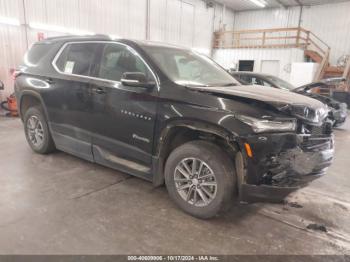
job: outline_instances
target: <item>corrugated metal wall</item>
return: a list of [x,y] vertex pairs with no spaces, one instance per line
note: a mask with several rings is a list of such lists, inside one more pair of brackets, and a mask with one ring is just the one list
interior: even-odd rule
[[233,10],[229,9],[222,5],[220,5],[216,4],[214,10],[214,31],[217,31],[223,28],[224,28],[227,30],[233,30],[235,19],[235,14]]
[[300,8],[290,8],[286,9],[280,8],[278,9],[268,9],[252,11],[237,12],[235,18],[235,30],[259,29],[274,28],[296,27],[298,24]]
[[206,8],[205,2],[198,0],[188,0],[184,1],[174,0],[151,0],[150,13],[150,39],[153,40],[172,43],[196,48],[202,50],[206,53],[210,53],[212,34],[214,8]]
[[[0,17],[14,18],[19,20],[22,25],[18,26],[0,24],[0,79],[4,81],[6,86],[5,95],[10,94],[13,90],[13,85],[9,71],[20,63],[27,47],[37,40],[39,31],[43,33],[46,37],[64,34],[58,32],[33,29],[29,26],[24,26],[25,20],[28,25],[34,24],[57,26],[78,30],[82,30],[134,39],[145,39],[148,33],[150,40],[154,40],[179,44],[194,48],[210,54],[214,24],[214,9],[223,8],[217,3],[214,8],[208,8],[203,0],[149,0],[149,9],[147,9],[147,0],[0,0]],[[233,25],[233,12],[227,9],[225,13],[217,12],[216,17],[219,21]],[[149,14],[149,32],[147,32],[147,14]],[[0,100],[4,99],[4,92],[0,92],[3,96]]]

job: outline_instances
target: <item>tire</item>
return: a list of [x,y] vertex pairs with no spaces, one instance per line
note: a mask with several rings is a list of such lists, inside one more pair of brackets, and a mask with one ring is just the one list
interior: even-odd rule
[[[172,151],[165,164],[165,181],[168,192],[172,200],[183,210],[187,213],[198,218],[205,219],[211,218],[223,212],[227,211],[232,204],[233,198],[237,196],[236,176],[235,169],[232,161],[229,157],[227,153],[222,150],[215,144],[205,141],[192,141],[180,146]],[[196,171],[201,170],[199,175],[195,175],[194,179],[186,179],[190,172],[185,172],[187,175],[182,174],[185,169],[184,162],[191,169],[195,161]],[[192,192],[190,192],[188,186],[192,187]],[[210,185],[217,183],[215,187]],[[202,170],[200,167],[202,162]],[[207,201],[203,200],[207,197]],[[187,187],[186,189],[178,190]],[[203,193],[206,196],[203,198]],[[210,194],[207,194],[208,190]]]
[[[28,143],[34,152],[41,154],[47,154],[53,152],[55,148],[54,142],[50,133],[46,119],[41,108],[42,107],[32,107],[27,110],[24,115],[24,125],[25,135]],[[38,128],[36,132],[34,126]],[[35,143],[36,140],[39,143]]]

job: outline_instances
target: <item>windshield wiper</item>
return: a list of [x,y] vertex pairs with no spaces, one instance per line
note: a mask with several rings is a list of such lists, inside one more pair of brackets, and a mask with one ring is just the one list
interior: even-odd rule
[[221,87],[230,86],[237,86],[238,84],[233,82],[231,83],[230,83],[219,85],[217,86],[223,86]]

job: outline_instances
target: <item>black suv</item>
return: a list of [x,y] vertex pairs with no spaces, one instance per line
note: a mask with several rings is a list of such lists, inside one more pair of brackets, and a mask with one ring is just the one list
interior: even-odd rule
[[179,47],[148,42],[124,40],[114,40],[106,36],[64,37],[52,38],[35,44],[26,55],[17,75],[15,85],[16,96],[28,143],[35,152],[44,154],[58,149],[88,160],[152,181],[156,187],[165,183],[171,198],[185,211],[200,218],[209,218],[230,206],[233,199],[252,201],[263,199],[280,200],[293,190],[324,173],[331,163],[333,155],[333,137],[331,133],[331,125],[327,120],[328,107],[316,100],[286,91],[256,86],[242,86],[228,73],[209,58]]

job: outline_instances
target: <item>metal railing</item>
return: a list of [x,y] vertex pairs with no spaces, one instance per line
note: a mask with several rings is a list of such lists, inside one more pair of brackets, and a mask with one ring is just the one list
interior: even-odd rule
[[262,29],[232,31],[218,31],[214,33],[214,42],[213,47],[216,48],[290,48],[302,48],[316,51],[322,55],[325,55],[330,48],[326,43],[313,33],[301,27],[295,27],[291,28],[284,28]]

